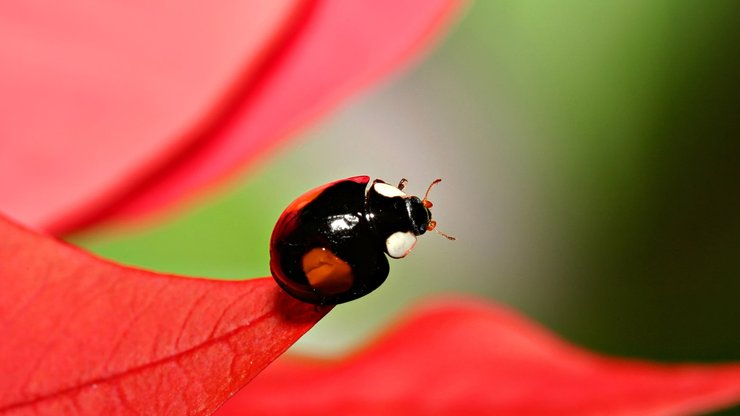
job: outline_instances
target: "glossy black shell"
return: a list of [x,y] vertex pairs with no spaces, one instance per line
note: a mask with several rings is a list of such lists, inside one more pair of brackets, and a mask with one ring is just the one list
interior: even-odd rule
[[[384,282],[389,272],[389,264],[384,252],[384,243],[369,224],[365,207],[365,189],[369,181],[368,176],[360,176],[334,182],[312,190],[300,197],[283,212],[274,229],[271,240],[270,253],[271,257],[270,266],[272,274],[278,284],[292,296],[304,302],[323,305],[344,303],[368,294]],[[351,266],[354,277],[352,287],[345,292],[329,295],[321,292],[310,286],[301,264],[303,256],[310,250],[317,247],[324,247]]]

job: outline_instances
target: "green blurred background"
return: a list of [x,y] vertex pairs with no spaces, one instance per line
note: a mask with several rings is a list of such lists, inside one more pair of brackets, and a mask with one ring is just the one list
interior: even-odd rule
[[425,236],[408,259],[392,261],[390,280],[372,295],[335,309],[295,347],[303,353],[334,354],[363,343],[419,299],[443,293],[467,293],[513,306],[571,341],[603,353],[670,361],[740,360],[740,23],[740,1],[494,1],[482,0],[472,5],[459,24],[421,64],[346,105],[244,175],[168,217],[135,229],[97,229],[72,237],[73,241],[107,257],[156,270],[203,276],[236,278],[268,276],[268,243],[272,227],[285,205],[307,189],[341,177],[365,174],[393,182],[407,176],[411,193],[422,193],[433,178],[445,178],[431,195],[440,229],[458,237],[454,243],[434,235]]

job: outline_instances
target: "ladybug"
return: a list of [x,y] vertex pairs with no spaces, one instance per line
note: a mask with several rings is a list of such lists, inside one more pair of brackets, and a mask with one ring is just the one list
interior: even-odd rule
[[438,231],[430,211],[432,204],[427,198],[432,187],[442,180],[436,179],[430,186],[422,199],[402,192],[408,180],[402,179],[396,187],[377,178],[366,191],[369,176],[357,176],[329,183],[307,192],[291,203],[279,218],[273,231],[270,244],[270,270],[278,285],[298,300],[318,305],[332,305],[351,301],[372,292],[386,280],[389,270],[387,255],[393,258],[402,258],[409,254],[416,242],[418,236],[433,230],[450,239],[454,238]]

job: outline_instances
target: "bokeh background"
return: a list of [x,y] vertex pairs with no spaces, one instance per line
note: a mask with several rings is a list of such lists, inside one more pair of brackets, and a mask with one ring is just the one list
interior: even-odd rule
[[221,278],[269,277],[268,244],[272,227],[285,206],[304,191],[337,178],[365,174],[392,182],[408,177],[410,193],[422,193],[433,178],[445,179],[431,194],[439,229],[459,237],[454,243],[433,234],[423,237],[409,258],[393,261],[387,283],[368,297],[336,308],[294,348],[299,352],[331,356],[363,344],[411,305],[432,295],[467,294],[508,304],[571,341],[602,353],[667,361],[740,360],[740,42],[740,2],[677,0],[595,2],[581,1],[480,1],[471,5],[456,28],[418,65],[350,103],[247,171],[198,200],[140,226],[99,228],[69,237],[71,241],[116,261],[161,271]]

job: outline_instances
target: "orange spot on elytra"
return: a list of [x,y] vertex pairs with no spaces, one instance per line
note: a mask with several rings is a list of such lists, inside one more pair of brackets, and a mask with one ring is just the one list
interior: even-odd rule
[[328,250],[324,248],[313,248],[303,256],[302,263],[303,270],[311,286],[324,294],[330,295],[340,293],[345,291],[352,287],[354,279],[351,266]]

